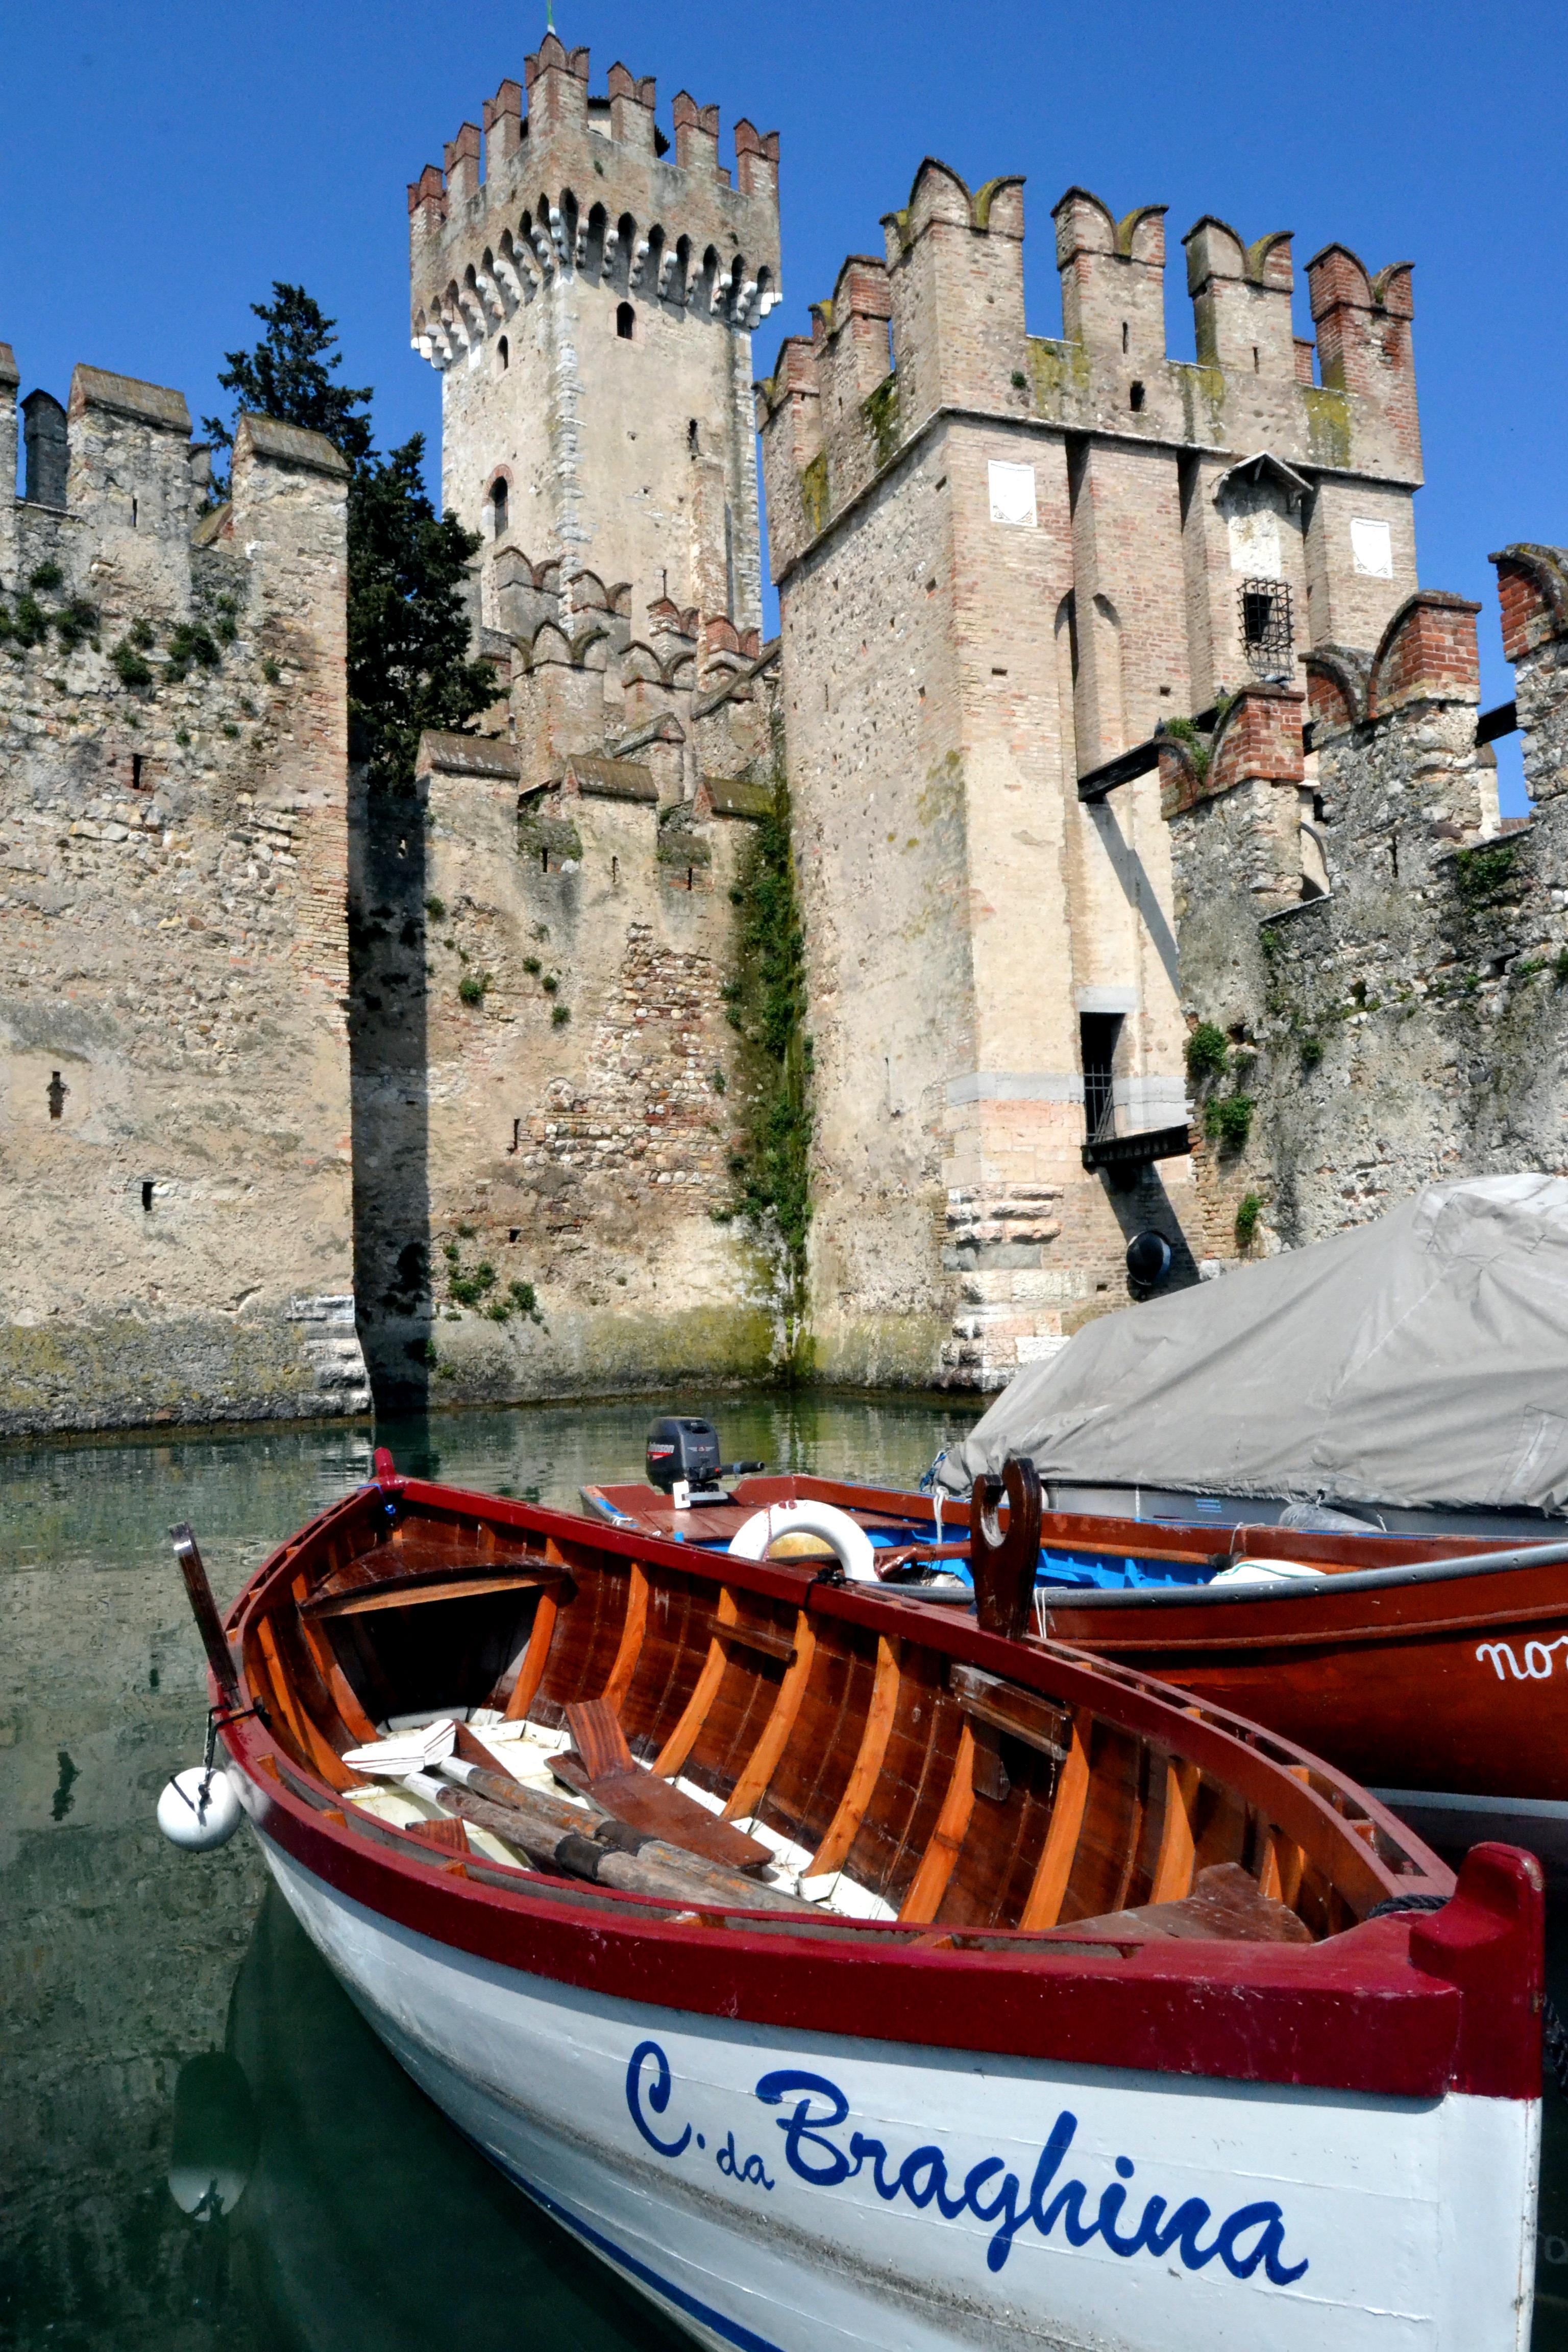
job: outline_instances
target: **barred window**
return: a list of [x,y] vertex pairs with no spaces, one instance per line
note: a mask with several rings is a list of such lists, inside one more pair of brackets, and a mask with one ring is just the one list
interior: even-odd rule
[[1238,593],[1242,644],[1248,664],[1258,677],[1271,680],[1289,679],[1293,671],[1293,633],[1290,590],[1287,583],[1274,580],[1250,579],[1243,580]]

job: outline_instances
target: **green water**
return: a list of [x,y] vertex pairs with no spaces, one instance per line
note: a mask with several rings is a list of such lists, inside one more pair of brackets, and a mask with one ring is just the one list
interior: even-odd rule
[[[244,1832],[216,1855],[181,1856],[157,1834],[153,1808],[171,1769],[199,1759],[205,1709],[204,1663],[166,1537],[170,1522],[191,1519],[223,1601],[298,1524],[370,1475],[369,1430],[317,1428],[0,1451],[0,2345],[29,2352],[602,2352],[682,2341],[475,2156],[384,2054],[294,1926]],[[447,1416],[377,1431],[405,1470],[571,1507],[583,1482],[640,1477],[647,1425],[658,1409],[710,1413],[731,1457],[908,1484],[971,1415],[961,1403],[749,1395]],[[226,2109],[249,2105],[245,2189],[228,2218],[195,2223],[174,2204],[167,2182],[183,2069],[187,2112],[207,2053],[226,2053]]]
[[[22,2352],[600,2352],[679,2343],[658,2316],[531,2209],[456,2136],[380,2049],[272,1893],[247,1834],[205,1858],[176,1854],[153,1825],[156,1795],[173,1768],[198,1759],[205,1706],[203,1661],[165,1537],[172,1520],[194,1522],[222,1600],[303,1519],[370,1474],[369,1430],[316,1429],[0,1451],[0,2345]],[[582,1483],[637,1477],[652,1402],[461,1415],[378,1431],[403,1469],[571,1506]],[[728,1457],[908,1484],[969,1416],[961,1403],[758,1395],[676,1401],[717,1420]],[[198,2090],[205,2078],[231,2129],[238,2112],[244,2194],[218,2222],[188,2220],[167,2187],[177,2111],[200,2129]],[[1539,2352],[1568,2352],[1568,2100],[1548,2090],[1534,2341]],[[1554,1996],[1568,2016],[1568,1910],[1557,1912],[1549,1938]]]

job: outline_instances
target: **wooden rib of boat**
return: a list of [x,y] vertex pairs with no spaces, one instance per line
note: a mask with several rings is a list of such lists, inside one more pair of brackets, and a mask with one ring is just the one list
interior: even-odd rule
[[813,2352],[827,2340],[934,2350],[956,2340],[1121,2346],[1127,2352],[1316,2351],[1328,2315],[1348,2352],[1419,2341],[1496,2352],[1528,2339],[1540,2084],[1542,1894],[1535,1863],[1500,1845],[1477,1849],[1458,1879],[1375,1801],[1292,1744],[1105,1660],[1003,1638],[957,1613],[847,1584],[816,1560],[752,1562],[397,1475],[381,1454],[374,1482],[315,1519],[258,1570],[220,1626],[189,1538],[181,1556],[206,1635],[225,1765],[285,1897],[368,2019],[416,2080],[510,2177],[704,2344]]
[[[1137,1666],[1315,1748],[1443,1846],[1465,1847],[1479,1835],[1512,1838],[1539,1853],[1554,1873],[1568,1870],[1568,1748],[1560,1731],[1568,1682],[1568,1549],[1563,1543],[1290,1530],[1272,1524],[1226,1528],[1219,1553],[1211,1528],[1044,1512],[1035,1626],[1070,1645]],[[868,1530],[892,1565],[932,1559],[936,1523],[929,1496],[796,1475],[742,1480],[731,1501],[691,1511],[689,1539],[722,1549],[748,1517],[769,1505],[817,1500],[838,1507]],[[646,1486],[584,1489],[589,1509],[654,1535],[680,1525],[668,1497]],[[1252,1559],[1321,1570],[1304,1581],[1213,1582],[1215,1574]],[[968,1566],[971,1509],[950,1499],[941,1528],[950,1549],[940,1567]]]

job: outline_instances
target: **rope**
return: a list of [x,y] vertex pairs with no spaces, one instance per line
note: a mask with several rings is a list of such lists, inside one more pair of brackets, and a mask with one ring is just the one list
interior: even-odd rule
[[1380,1917],[1403,1913],[1432,1913],[1445,1908],[1449,1897],[1429,1894],[1412,1893],[1387,1898],[1372,1908],[1363,1917],[1363,1924]]

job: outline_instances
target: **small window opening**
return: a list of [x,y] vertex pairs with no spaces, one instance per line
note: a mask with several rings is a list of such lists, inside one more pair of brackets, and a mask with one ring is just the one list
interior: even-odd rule
[[1121,323],[1121,348],[1124,354],[1128,352],[1130,346],[1130,329],[1128,321],[1124,320]]
[[150,1213],[153,1206],[154,1186],[151,1180],[142,1181],[141,1188],[142,1207],[144,1213]]
[[694,868],[689,866],[686,877],[686,887],[689,892],[694,887]]
[[1259,356],[1258,347],[1254,346],[1252,352],[1254,369],[1255,373],[1260,372]]
[[132,524],[133,530],[138,527],[139,503],[137,497],[132,496]]
[[132,790],[140,791],[148,789],[144,780],[144,755],[133,752],[131,756],[132,782]]
[[504,372],[510,367],[510,352],[509,339],[503,334],[498,342],[498,362],[500,371]]
[[492,488],[491,499],[493,524],[493,536],[498,540],[505,535],[508,526],[509,496],[507,484],[504,479],[498,479]]
[[521,1228],[513,1227],[509,1229],[509,1242],[512,1244],[518,1243],[521,1236]]
[[630,302],[622,302],[617,307],[616,317],[616,327],[617,338],[624,340],[634,340],[636,317],[634,307]]
[[889,373],[897,372],[897,357],[893,322],[889,316],[887,325],[887,338],[888,362]]
[[60,1071],[54,1070],[47,1092],[48,1116],[51,1120],[58,1120],[62,1118],[65,1100],[69,1089],[62,1080]]
[[[510,1152],[515,1154],[521,1147],[521,1118],[514,1118],[511,1140],[509,1148]],[[514,1241],[518,1238],[517,1230],[513,1229],[510,1237]]]
[[1389,838],[1389,846],[1392,874],[1394,878],[1398,877],[1399,871],[1397,836],[1396,831],[1391,831]]
[[1121,1014],[1088,1013],[1080,1014],[1080,1048],[1084,1086],[1086,1139],[1091,1142],[1104,1139],[1114,1131],[1114,1057],[1123,1018]]
[[1145,388],[1142,381],[1135,381],[1131,384],[1130,398],[1130,404],[1132,411],[1137,412],[1143,410],[1145,397]]
[[1324,796],[1320,793],[1314,792],[1312,795],[1313,822],[1320,824],[1326,823]]
[[618,856],[613,855],[611,863],[612,866],[612,887],[618,885]]
[[541,850],[542,872],[546,874],[550,871],[549,863],[549,850],[545,848]]
[[1257,676],[1268,680],[1289,680],[1293,671],[1293,630],[1290,590],[1286,583],[1255,579],[1242,582],[1238,593],[1242,642],[1248,663]]
[[700,454],[700,435],[698,419],[693,418],[689,420],[687,430],[687,444],[689,454],[695,456]]

